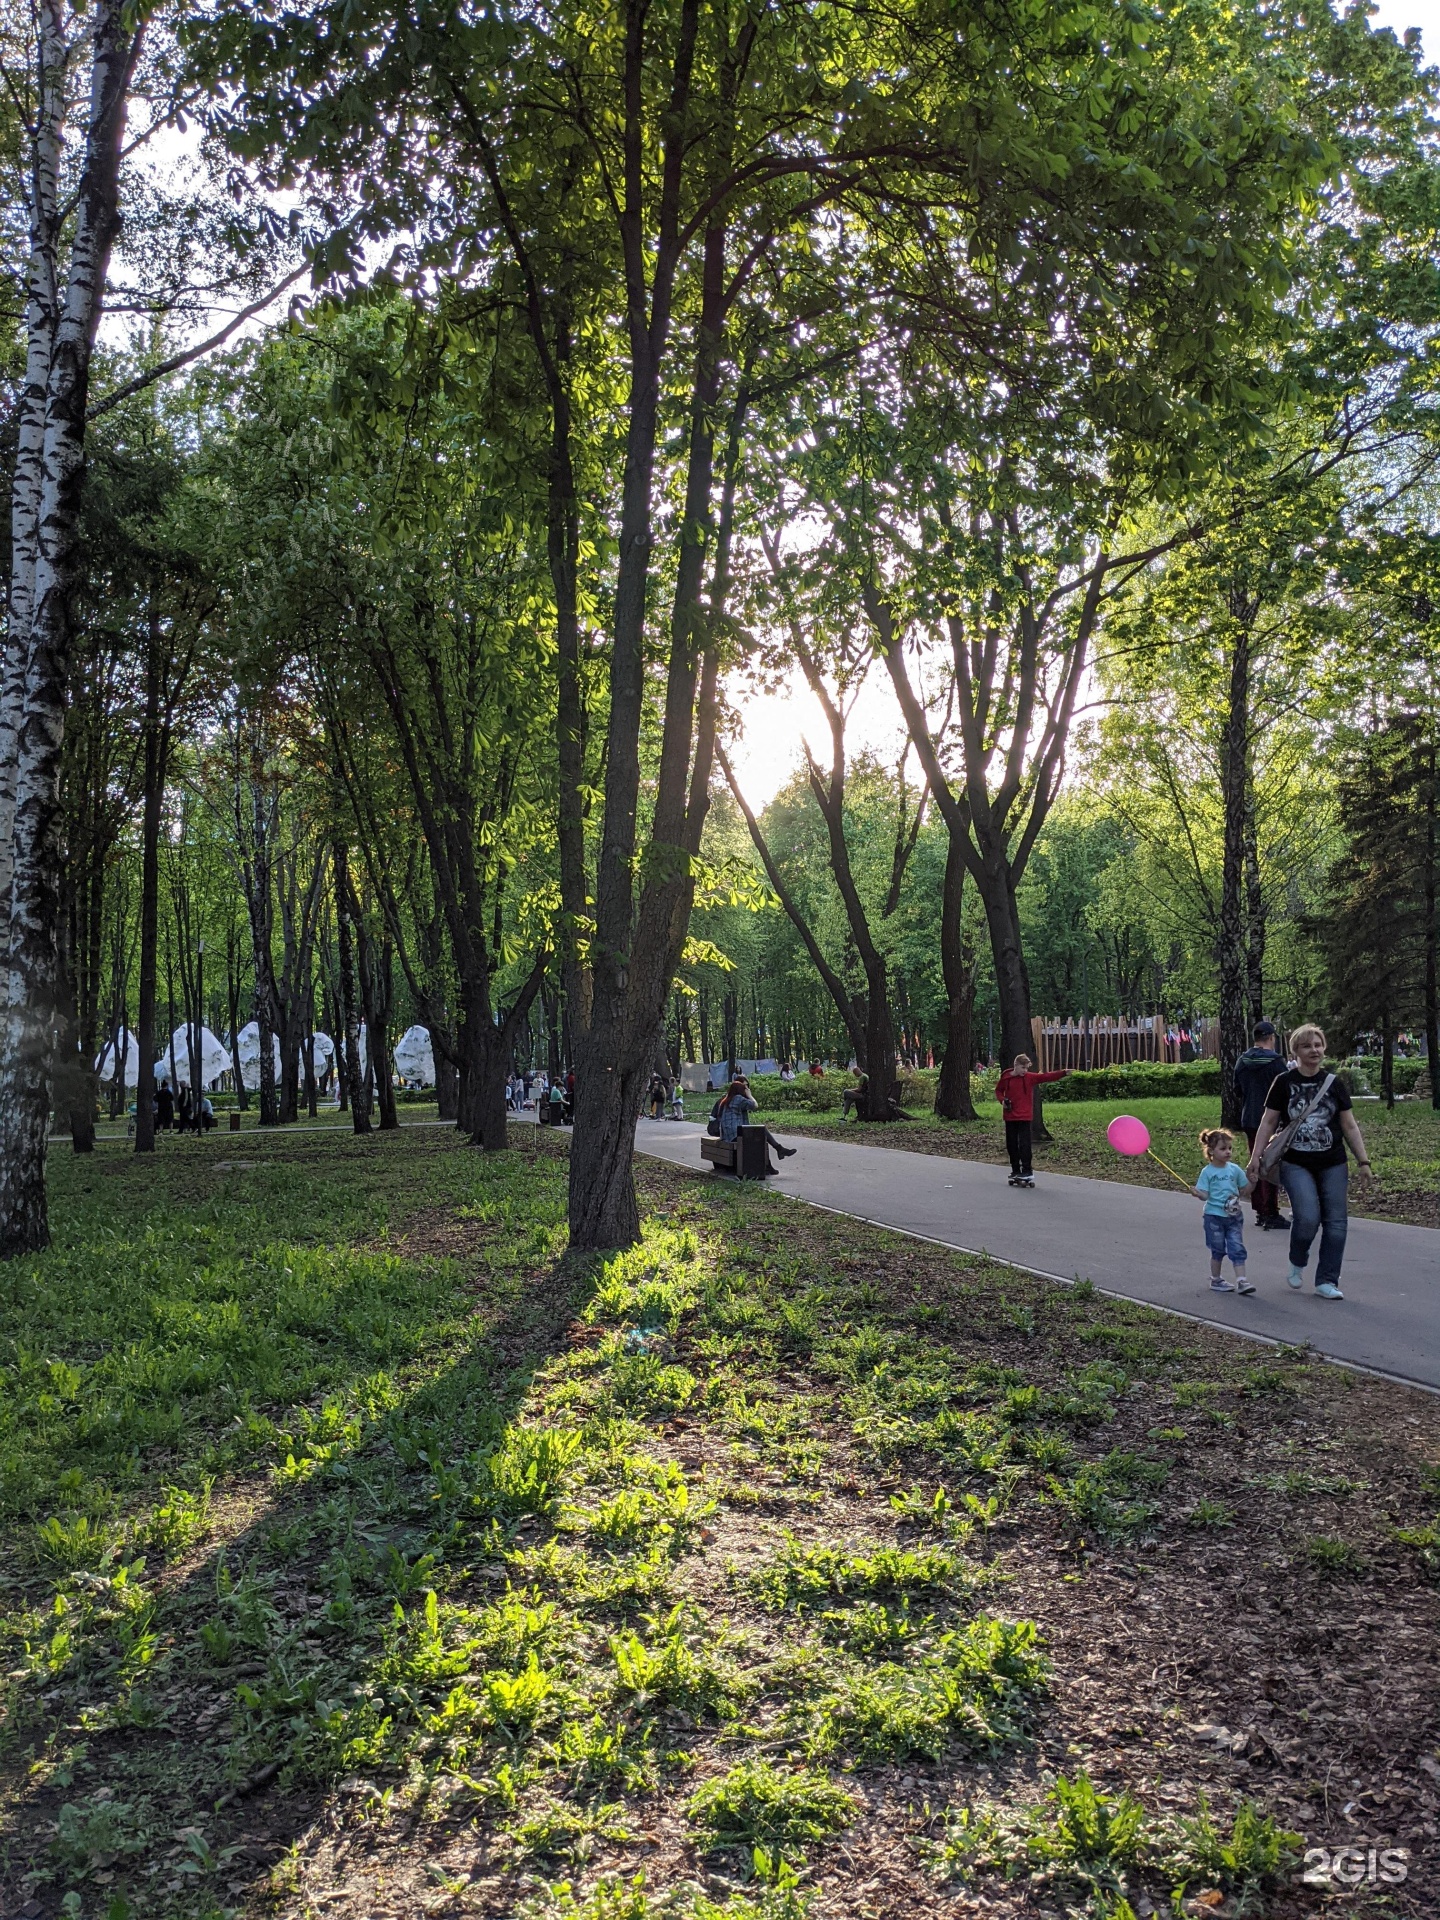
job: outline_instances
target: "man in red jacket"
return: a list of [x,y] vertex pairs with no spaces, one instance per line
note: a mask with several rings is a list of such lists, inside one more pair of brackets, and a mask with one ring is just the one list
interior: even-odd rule
[[1033,1188],[1032,1155],[1032,1130],[1034,1091],[1036,1086],[1060,1080],[1067,1075],[1062,1071],[1040,1073],[1033,1071],[1033,1062],[1027,1054],[1017,1055],[1012,1068],[1002,1072],[997,1082],[996,1097],[1000,1100],[1004,1116],[1006,1144],[1011,1166],[1009,1185]]

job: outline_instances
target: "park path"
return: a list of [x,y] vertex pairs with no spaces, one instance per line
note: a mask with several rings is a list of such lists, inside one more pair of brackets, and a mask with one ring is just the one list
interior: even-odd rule
[[[1316,1299],[1311,1281],[1297,1294],[1286,1286],[1288,1234],[1253,1231],[1247,1209],[1246,1241],[1254,1296],[1212,1295],[1198,1203],[1181,1193],[1088,1178],[1044,1173],[1033,1191],[1010,1189],[1004,1166],[781,1133],[777,1136],[799,1149],[769,1186],[789,1197],[1062,1280],[1088,1279],[1105,1292],[1180,1313],[1226,1330],[1285,1343],[1309,1343],[1322,1355],[1440,1392],[1440,1230],[1369,1220],[1351,1220],[1340,1304]],[[713,1178],[699,1151],[703,1126],[641,1118],[636,1150]]]

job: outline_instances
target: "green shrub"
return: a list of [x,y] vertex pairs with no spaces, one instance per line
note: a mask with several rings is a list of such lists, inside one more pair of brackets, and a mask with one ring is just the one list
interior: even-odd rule
[[856,1084],[854,1076],[828,1072],[822,1080],[806,1074],[792,1082],[783,1081],[778,1075],[755,1075],[750,1078],[751,1092],[761,1112],[805,1111],[819,1113],[840,1111],[844,1087]]
[[1246,1800],[1241,1802],[1234,1816],[1228,1838],[1219,1831],[1202,1794],[1198,1815],[1179,1821],[1182,1840],[1172,1857],[1172,1866],[1240,1897],[1240,1911],[1245,1911],[1253,1894],[1274,1884],[1298,1862],[1303,1841],[1299,1834],[1279,1828],[1273,1817]]
[[1358,1548],[1342,1539],[1326,1536],[1314,1536],[1305,1542],[1306,1555],[1312,1566],[1321,1573],[1333,1576],[1350,1576],[1359,1573],[1364,1565],[1364,1559]]
[[1133,1875],[1161,1881],[1169,1890],[1176,1913],[1189,1886],[1217,1887],[1235,1898],[1237,1914],[1255,1912],[1257,1896],[1276,1885],[1295,1865],[1303,1842],[1249,1802],[1241,1801],[1227,1835],[1215,1824],[1202,1794],[1196,1816],[1151,1822],[1140,1802],[1126,1793],[1107,1798],[1082,1771],[1071,1780],[1062,1776],[1041,1803],[1027,1807],[984,1805],[956,1809],[947,1816],[942,1840],[927,1849],[933,1869],[941,1878],[970,1878],[977,1872],[998,1872],[1008,1879],[1032,1875],[1038,1887],[1057,1884],[1089,1897],[1084,1913],[1111,1917],[1130,1912],[1123,1889],[1133,1893]]
[[746,1759],[697,1789],[687,1805],[688,1819],[716,1845],[735,1844],[783,1847],[824,1840],[851,1824],[860,1810],[857,1800],[823,1773],[810,1769],[782,1772],[763,1760]]
[[750,1577],[749,1587],[762,1606],[775,1611],[830,1597],[850,1596],[872,1598],[968,1584],[973,1578],[972,1569],[960,1554],[929,1547],[905,1549],[882,1545],[862,1553],[829,1546],[807,1547],[788,1533],[780,1559]]
[[[1353,1093],[1380,1094],[1382,1086],[1382,1063],[1379,1056],[1354,1056],[1343,1064],[1327,1061],[1327,1068],[1337,1071]],[[1393,1084],[1396,1095],[1413,1093],[1417,1082],[1427,1067],[1424,1059],[1396,1059],[1393,1063]]]
[[918,1754],[938,1761],[955,1742],[988,1751],[1024,1735],[1028,1696],[1044,1684],[1049,1671],[1033,1621],[1005,1622],[983,1615],[961,1630],[943,1635],[934,1652],[907,1666],[887,1663],[853,1672],[818,1704],[806,1746],[816,1758],[843,1751],[877,1764]]
[[1221,1089],[1220,1062],[1205,1060],[1183,1065],[1141,1061],[1070,1072],[1065,1079],[1044,1089],[1046,1104],[1058,1102],[1135,1100],[1170,1097],[1219,1097]]

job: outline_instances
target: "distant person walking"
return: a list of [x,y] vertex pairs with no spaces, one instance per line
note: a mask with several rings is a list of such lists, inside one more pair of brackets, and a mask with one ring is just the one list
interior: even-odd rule
[[157,1130],[164,1131],[172,1130],[175,1114],[175,1099],[167,1079],[162,1079],[155,1095],[155,1113]]
[[[1264,1114],[1267,1096],[1281,1067],[1277,1030],[1269,1020],[1261,1020],[1253,1027],[1252,1046],[1239,1056],[1234,1067],[1235,1084],[1241,1103],[1240,1125],[1253,1154]],[[1280,1229],[1288,1224],[1280,1212],[1278,1183],[1262,1176],[1252,1180],[1251,1195],[1257,1227],[1262,1230]]]
[[997,1081],[996,1096],[1003,1107],[1006,1145],[1011,1167],[1009,1186],[1033,1188],[1032,1137],[1034,1090],[1038,1086],[1064,1079],[1065,1071],[1038,1073],[1030,1056],[1022,1053],[1016,1056],[1012,1067],[1003,1071]]
[[1296,1064],[1277,1075],[1267,1096],[1266,1107],[1247,1170],[1252,1181],[1278,1160],[1279,1178],[1291,1202],[1290,1264],[1287,1279],[1292,1290],[1302,1288],[1312,1243],[1320,1234],[1315,1296],[1329,1300],[1344,1299],[1339,1283],[1348,1229],[1348,1143],[1363,1180],[1370,1179],[1371,1161],[1353,1112],[1350,1093],[1334,1074],[1324,1071],[1326,1036],[1318,1026],[1308,1023],[1291,1034],[1291,1045]]

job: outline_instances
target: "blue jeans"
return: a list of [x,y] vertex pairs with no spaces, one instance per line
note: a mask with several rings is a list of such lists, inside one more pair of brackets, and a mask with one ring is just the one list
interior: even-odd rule
[[1321,1236],[1315,1283],[1339,1282],[1348,1228],[1347,1188],[1348,1184],[1348,1163],[1341,1163],[1316,1172],[1282,1161],[1279,1177],[1291,1204],[1290,1264],[1304,1270],[1317,1230]]
[[1218,1263],[1228,1256],[1237,1269],[1245,1266],[1247,1258],[1243,1237],[1241,1216],[1217,1215],[1206,1212],[1202,1217],[1205,1239],[1213,1263]]

